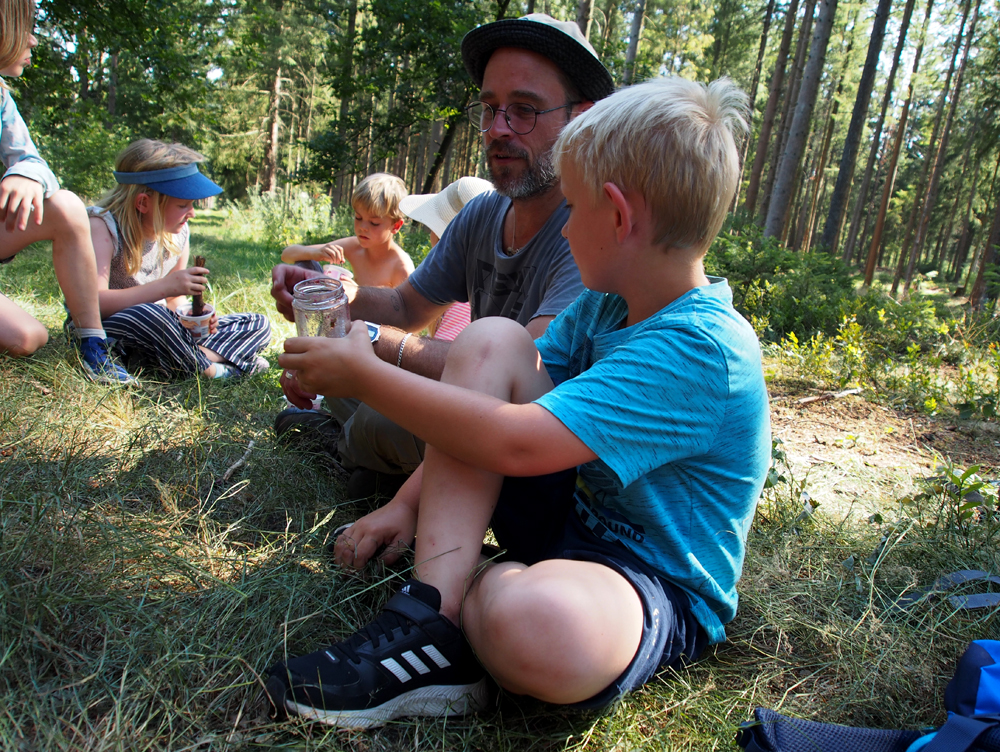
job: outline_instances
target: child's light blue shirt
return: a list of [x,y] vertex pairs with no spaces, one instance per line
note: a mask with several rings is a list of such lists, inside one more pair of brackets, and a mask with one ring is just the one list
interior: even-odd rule
[[537,345],[556,389],[537,399],[599,457],[579,468],[582,492],[577,494],[577,511],[586,525],[605,540],[618,541],[691,596],[693,612],[714,643],[726,639],[723,625],[735,617],[737,602],[736,583],[742,571],[747,535],[770,462],[769,410],[758,341],[750,325],[732,308],[732,293],[725,279],[711,278],[711,284],[691,290],[648,319],[623,329],[628,307],[620,297],[587,290],[551,324]]

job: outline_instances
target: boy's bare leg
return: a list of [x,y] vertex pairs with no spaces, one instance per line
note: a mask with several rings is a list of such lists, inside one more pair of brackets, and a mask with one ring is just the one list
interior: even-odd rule
[[89,223],[83,203],[74,193],[61,190],[44,200],[43,223],[37,226],[31,217],[24,231],[9,231],[0,223],[0,257],[7,257],[38,241],[48,240],[52,242],[53,264],[57,279],[75,324],[79,328],[101,329],[102,325],[99,307],[96,259],[91,240]]
[[644,617],[640,598],[627,580],[610,568],[597,563],[555,559],[528,566],[514,562],[491,566],[470,588],[463,610],[463,627],[476,655],[496,681],[506,690],[559,704],[579,702],[594,697],[622,674],[638,650]]
[[[623,672],[636,652],[644,620],[640,599],[629,583],[610,568],[593,563],[553,560],[532,566],[510,563],[494,566],[474,582],[481,544],[500,491],[503,478],[466,464],[429,446],[426,451],[416,542],[417,577],[441,591],[443,615],[464,626],[472,646],[488,670],[507,690],[565,704],[587,699],[606,687]],[[453,344],[442,379],[517,403],[527,402],[553,388],[530,336],[522,327],[501,318],[474,321]]]
[[[469,465],[427,445],[418,518],[415,556],[417,575],[421,580],[437,587],[442,596],[441,612],[455,623],[459,622],[461,605],[467,584],[478,563],[481,545],[502,485],[503,477]],[[489,394],[510,402],[525,403],[550,390],[553,384],[541,363],[532,338],[522,326],[506,319],[495,317],[472,322],[452,344],[441,380]]]

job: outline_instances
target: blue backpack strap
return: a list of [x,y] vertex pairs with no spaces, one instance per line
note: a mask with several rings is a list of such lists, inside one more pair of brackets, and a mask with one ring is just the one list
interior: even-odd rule
[[[969,582],[976,581],[986,581],[1000,586],[1000,576],[993,575],[979,570],[961,570],[941,576],[929,587],[920,589],[904,595],[896,601],[895,606],[900,609],[907,609],[926,598]],[[973,609],[993,607],[1000,605],[1000,593],[981,593],[979,594],[949,596],[949,601],[955,609]]]
[[742,724],[737,734],[737,743],[747,752],[905,752],[912,742],[921,736],[921,731],[856,728],[836,724],[820,723],[788,717],[767,709],[757,708],[754,713],[756,721]]
[[926,745],[921,748],[921,752],[966,752],[971,749],[978,739],[992,728],[1000,725],[1000,721],[995,718],[990,720],[966,717],[961,715],[951,714],[946,722]]

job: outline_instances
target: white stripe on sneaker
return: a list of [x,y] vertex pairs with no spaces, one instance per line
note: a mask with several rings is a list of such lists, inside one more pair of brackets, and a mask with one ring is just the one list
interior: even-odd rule
[[400,682],[404,683],[411,680],[412,676],[393,658],[388,658],[380,662],[383,666],[393,674]]
[[430,668],[424,663],[411,651],[405,651],[402,656],[410,666],[422,675],[430,673]]
[[421,647],[421,649],[438,667],[442,669],[450,666],[451,664],[439,650],[432,644]]

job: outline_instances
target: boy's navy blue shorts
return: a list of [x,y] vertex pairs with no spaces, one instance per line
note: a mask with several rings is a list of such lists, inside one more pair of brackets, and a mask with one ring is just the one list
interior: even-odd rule
[[647,682],[657,671],[696,660],[708,642],[708,636],[695,619],[685,593],[657,574],[623,545],[602,540],[585,527],[574,510],[575,503],[576,471],[572,470],[544,476],[505,479],[491,525],[500,547],[507,552],[498,560],[517,561],[530,565],[546,559],[564,559],[594,562],[613,568],[633,586],[643,604],[644,622],[639,647],[629,666],[612,684],[593,697],[573,706],[583,709],[604,707]]

